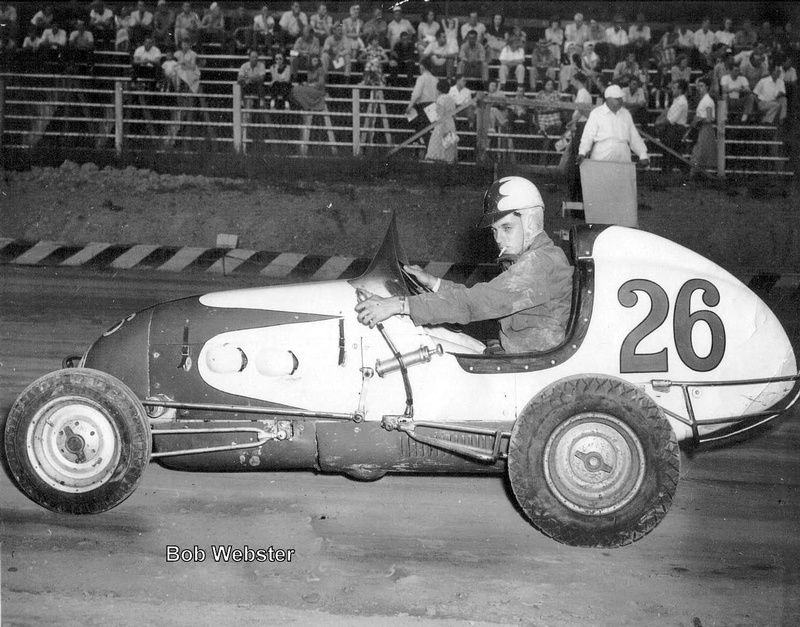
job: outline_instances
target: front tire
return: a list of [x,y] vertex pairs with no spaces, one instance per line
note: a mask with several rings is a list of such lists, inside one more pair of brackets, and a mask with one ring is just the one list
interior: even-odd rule
[[655,402],[640,389],[624,381],[596,376],[568,378],[550,386],[528,404],[518,418],[511,435],[508,464],[511,485],[518,502],[535,527],[558,542],[581,547],[620,547],[638,540],[655,528],[667,513],[675,493],[679,477],[680,453],[674,431]]
[[14,480],[23,493],[39,505],[58,513],[89,514],[107,511],[122,502],[134,491],[150,459],[152,439],[144,406],[127,386],[112,376],[96,370],[71,368],[47,374],[30,385],[18,398],[12,407],[5,425],[5,446],[7,463]]

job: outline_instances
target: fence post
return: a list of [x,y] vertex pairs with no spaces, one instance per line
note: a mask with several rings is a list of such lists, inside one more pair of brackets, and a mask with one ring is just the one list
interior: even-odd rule
[[122,155],[123,145],[123,85],[122,81],[115,81],[114,101],[115,123],[115,149],[118,156]]
[[3,150],[4,144],[3,140],[4,128],[5,100],[5,79],[0,76],[0,169],[4,168]]
[[725,134],[727,115],[727,103],[723,96],[717,104],[716,118],[717,122],[717,174],[719,178],[725,178]]
[[479,92],[477,96],[476,137],[476,163],[483,166],[487,160],[488,131],[490,124],[490,109],[486,102],[484,92]]
[[241,85],[238,83],[233,83],[233,109],[232,113],[233,127],[233,144],[236,154],[241,153],[242,147],[242,100]]
[[353,154],[354,157],[359,157],[361,153],[360,105],[360,88],[356,85],[353,90],[352,105],[352,132]]

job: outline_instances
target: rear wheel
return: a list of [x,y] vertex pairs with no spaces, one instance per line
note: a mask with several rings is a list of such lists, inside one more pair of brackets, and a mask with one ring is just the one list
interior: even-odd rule
[[113,508],[124,500],[134,491],[150,458],[151,438],[148,420],[142,404],[125,384],[108,374],[95,370],[70,368],[45,375],[29,386],[19,397],[12,407],[5,426],[5,444],[7,464],[19,488],[34,502],[56,512],[79,514],[99,513]]
[[548,388],[530,402],[518,419],[511,436],[508,465],[512,488],[523,510],[537,528],[557,541],[574,546],[617,547],[636,541],[654,529],[667,513],[675,493],[679,476],[680,454],[674,433],[660,409],[643,391],[624,381],[600,377],[576,377],[561,381]]

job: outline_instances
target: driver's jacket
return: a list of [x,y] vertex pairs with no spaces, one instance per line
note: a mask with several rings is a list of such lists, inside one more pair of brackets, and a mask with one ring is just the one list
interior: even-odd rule
[[465,324],[479,320],[498,319],[501,327],[500,340],[505,352],[516,353],[533,351],[538,352],[552,349],[564,340],[567,322],[570,314],[573,270],[562,250],[553,243],[545,232],[537,234],[530,246],[524,250],[509,268],[491,281],[470,287],[444,280],[437,291],[413,296],[408,299],[410,316],[416,325],[451,323]]

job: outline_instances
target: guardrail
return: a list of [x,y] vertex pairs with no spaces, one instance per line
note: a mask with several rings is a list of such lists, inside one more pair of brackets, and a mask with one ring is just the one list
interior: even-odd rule
[[[306,111],[260,108],[254,99],[243,96],[239,85],[231,82],[226,93],[197,93],[156,90],[155,83],[135,83],[115,77],[0,73],[0,151],[6,162],[20,151],[28,151],[42,144],[59,148],[114,149],[119,155],[128,150],[143,150],[158,153],[213,151],[248,154],[261,153],[290,157],[333,155],[356,157],[382,155],[397,152],[410,158],[423,158],[425,147],[415,144],[404,145],[414,132],[404,115],[411,89],[403,86],[379,87],[345,84],[329,84],[326,111]],[[547,137],[530,121],[533,101],[527,98],[507,102],[529,106],[528,115],[511,122],[504,130],[490,133],[489,106],[480,93],[476,101],[476,125],[470,126],[465,115],[457,116],[459,164],[513,163],[517,166],[556,169],[562,154],[555,149],[555,137]],[[775,127],[764,125],[728,125],[724,102],[718,103],[718,175],[792,175],[783,139]],[[661,155],[657,146],[652,146],[652,165],[658,169]]]

